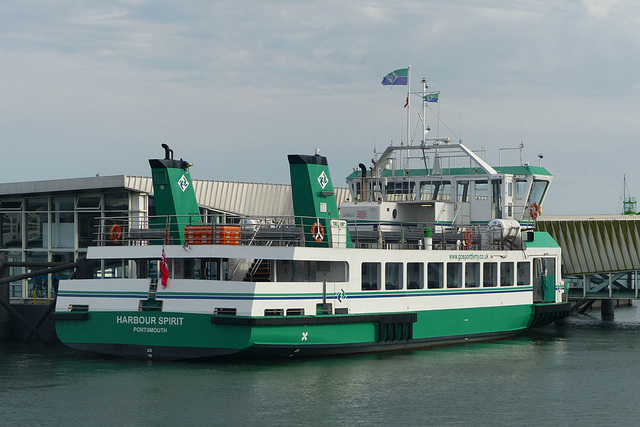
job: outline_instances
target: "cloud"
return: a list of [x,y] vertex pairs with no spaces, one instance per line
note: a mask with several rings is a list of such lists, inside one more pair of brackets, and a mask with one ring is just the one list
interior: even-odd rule
[[[380,82],[385,73],[412,64],[412,89],[416,91],[423,76],[442,97],[437,112],[444,123],[439,130],[455,134],[473,148],[484,147],[495,162],[498,148],[518,145],[523,139],[528,160],[536,163],[538,151],[545,153],[544,164],[557,175],[545,212],[586,211],[591,203],[583,197],[585,183],[602,198],[609,197],[604,185],[588,183],[584,170],[633,170],[632,160],[640,154],[633,143],[637,134],[640,43],[640,5],[630,1],[551,2],[542,0],[477,2],[468,0],[436,1],[316,1],[176,2],[139,0],[109,2],[5,2],[0,8],[0,125],[5,157],[20,159],[25,148],[37,154],[27,175],[18,161],[8,163],[1,179],[43,179],[100,174],[148,174],[146,161],[164,141],[195,163],[198,178],[289,182],[285,156],[291,152],[310,153],[317,147],[329,157],[335,181],[390,142],[406,141],[405,88],[381,87]],[[418,135],[418,117],[413,116],[412,134]],[[431,116],[432,133],[436,132],[437,117]]]

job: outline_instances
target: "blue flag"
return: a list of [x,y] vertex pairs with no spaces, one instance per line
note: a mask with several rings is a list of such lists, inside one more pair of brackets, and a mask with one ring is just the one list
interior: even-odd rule
[[399,69],[392,72],[386,75],[383,79],[381,83],[383,85],[408,85],[408,68],[404,69]]
[[428,94],[424,96],[424,101],[427,102],[436,102],[437,104],[439,97],[439,92],[435,92],[437,93]]

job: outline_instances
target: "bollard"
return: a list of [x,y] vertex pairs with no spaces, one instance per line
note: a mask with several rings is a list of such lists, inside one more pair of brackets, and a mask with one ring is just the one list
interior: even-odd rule
[[431,250],[432,248],[432,240],[433,232],[432,228],[428,227],[424,227],[423,230],[423,235],[424,249],[427,250]]

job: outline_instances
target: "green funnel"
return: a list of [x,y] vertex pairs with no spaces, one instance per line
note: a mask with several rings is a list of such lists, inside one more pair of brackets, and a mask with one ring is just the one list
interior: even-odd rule
[[191,177],[188,169],[192,164],[181,159],[173,160],[173,151],[165,144],[161,144],[165,150],[165,159],[150,159],[149,161],[152,171],[156,217],[151,222],[151,228],[168,228],[170,237],[174,245],[178,239],[180,244],[184,244],[184,227],[192,224],[202,224],[202,220],[197,202]]
[[339,241],[350,247],[351,242],[345,220],[339,220],[339,213],[326,157],[315,155],[288,155],[290,169],[294,214],[296,218],[296,223],[303,226],[305,246],[312,247],[323,247],[336,246]]

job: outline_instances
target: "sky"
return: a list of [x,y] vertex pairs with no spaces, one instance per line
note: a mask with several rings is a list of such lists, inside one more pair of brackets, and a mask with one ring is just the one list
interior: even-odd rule
[[[327,157],[335,186],[344,186],[344,178],[360,163],[370,164],[374,149],[380,152],[391,143],[406,143],[405,86],[381,86],[381,80],[388,72],[411,65],[411,90],[420,90],[423,77],[441,98],[426,114],[433,136],[449,136],[473,149],[485,149],[490,164],[519,164],[518,151],[498,152],[524,144],[524,160],[546,167],[555,177],[542,210],[548,215],[620,213],[625,174],[629,194],[640,198],[639,145],[640,123],[640,2],[628,0],[487,0],[301,1],[297,0],[193,1],[5,1],[0,4],[0,143],[3,166],[0,172],[0,183],[113,175],[151,175],[147,159],[165,156],[160,144],[167,143],[178,157],[193,162],[192,178],[246,182],[289,183],[287,154],[313,154],[316,148]],[[411,140],[420,142],[419,97],[412,96]]]

